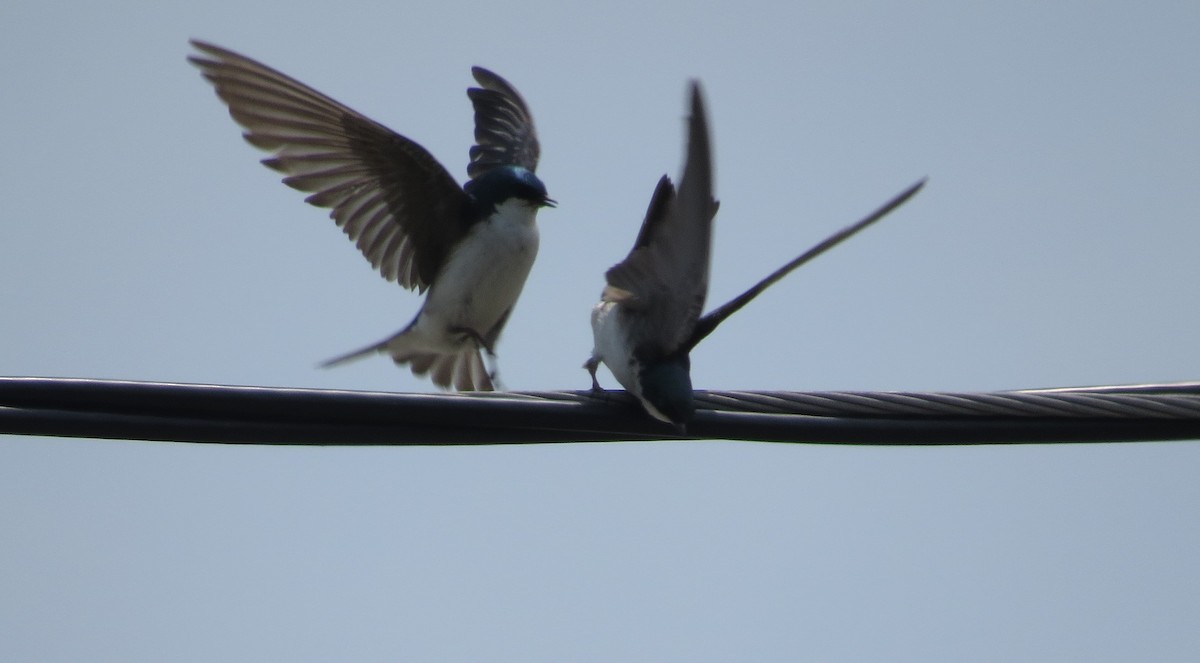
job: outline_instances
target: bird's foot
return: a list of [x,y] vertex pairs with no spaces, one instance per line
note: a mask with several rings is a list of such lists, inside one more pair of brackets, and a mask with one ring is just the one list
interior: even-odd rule
[[583,366],[590,374],[592,384],[590,389],[594,393],[598,393],[603,391],[597,380],[596,374],[600,361],[600,360],[595,357],[590,357],[584,364]]

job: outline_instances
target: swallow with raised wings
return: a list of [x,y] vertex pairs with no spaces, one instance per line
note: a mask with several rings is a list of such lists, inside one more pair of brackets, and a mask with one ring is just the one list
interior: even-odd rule
[[514,87],[501,77],[478,66],[471,71],[480,87],[467,90],[475,112],[475,144],[469,149],[468,180],[463,186],[422,146],[304,84],[254,60],[215,45],[192,40],[199,53],[188,58],[213,85],[250,144],[274,154],[263,164],[286,175],[284,184],[309,194],[307,203],[332,210],[329,215],[384,278],[427,295],[420,310],[404,329],[381,341],[325,362],[326,367],[381,352],[419,376],[429,375],[437,386],[462,390],[493,390],[496,372],[487,370],[479,350],[494,358],[496,343],[519,297],[538,251],[537,211],[555,204],[535,172],[540,152],[531,112]]

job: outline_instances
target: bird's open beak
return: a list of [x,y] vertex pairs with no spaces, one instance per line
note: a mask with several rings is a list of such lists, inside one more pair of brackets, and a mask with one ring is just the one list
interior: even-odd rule
[[548,197],[544,197],[540,203],[544,207],[556,207],[557,203],[554,199]]

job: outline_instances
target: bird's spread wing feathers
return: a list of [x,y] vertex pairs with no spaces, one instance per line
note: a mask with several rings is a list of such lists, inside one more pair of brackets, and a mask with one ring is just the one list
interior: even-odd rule
[[712,160],[705,109],[699,85],[693,82],[684,172],[677,191],[666,176],[659,181],[634,247],[627,258],[606,272],[607,286],[602,297],[610,301],[620,301],[625,309],[638,314],[647,333],[639,336],[649,339],[663,353],[673,352],[685,342],[703,309],[708,287],[712,222],[718,206],[713,196]]
[[468,174],[472,179],[498,166],[516,165],[535,172],[539,158],[540,149],[532,116],[525,102],[513,86],[500,76],[482,67],[472,67],[472,74],[481,87],[467,90],[475,111],[475,143],[469,154]]
[[244,56],[194,39],[191,44],[201,53],[188,58],[216,88],[217,95],[228,105],[231,116],[245,128],[245,140],[276,155],[262,163],[287,175],[283,181],[290,187],[310,193],[307,203],[331,209],[331,216],[370,262],[387,279],[424,292],[445,259],[449,248],[468,230],[467,196],[446,169],[420,145],[296,80]]

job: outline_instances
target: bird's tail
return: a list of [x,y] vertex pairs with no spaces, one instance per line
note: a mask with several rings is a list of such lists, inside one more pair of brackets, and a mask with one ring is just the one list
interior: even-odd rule
[[492,377],[486,368],[478,349],[473,347],[468,347],[456,353],[434,353],[420,352],[400,353],[392,352],[392,358],[398,365],[408,364],[414,375],[421,376],[429,375],[432,381],[440,387],[462,391],[491,391],[495,389]]
[[387,353],[397,365],[408,365],[415,376],[422,377],[427,375],[440,388],[464,391],[491,391],[495,389],[493,378],[489,373],[477,348],[470,344],[457,352],[447,353],[414,349],[404,342],[407,338],[403,332],[392,337],[328,360],[318,365],[324,369],[344,364],[375,353]]

